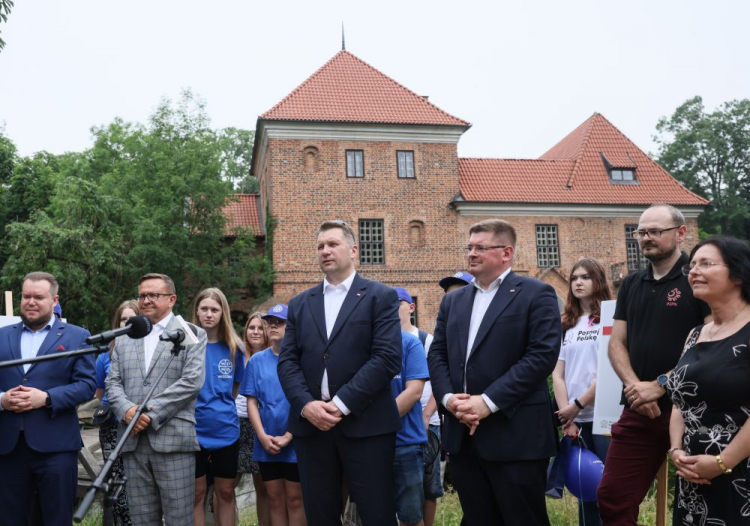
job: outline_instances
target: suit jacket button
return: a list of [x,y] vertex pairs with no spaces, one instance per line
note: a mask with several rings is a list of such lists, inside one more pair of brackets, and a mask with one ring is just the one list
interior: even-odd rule
[[150,382],[146,381],[144,381],[143,385],[146,386],[150,385]]
[[330,359],[328,358],[330,357],[329,353],[325,352],[323,356],[324,360]]

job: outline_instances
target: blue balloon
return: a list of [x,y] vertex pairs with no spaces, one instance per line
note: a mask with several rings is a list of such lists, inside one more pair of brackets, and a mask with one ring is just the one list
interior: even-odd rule
[[574,496],[585,502],[596,501],[597,488],[602,478],[604,467],[604,463],[592,452],[587,449],[582,448],[577,444],[573,444],[570,449],[568,464],[565,481],[565,485]]

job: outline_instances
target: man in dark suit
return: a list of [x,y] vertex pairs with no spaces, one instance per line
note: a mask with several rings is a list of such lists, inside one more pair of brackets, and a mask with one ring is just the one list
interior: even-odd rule
[[443,447],[450,455],[450,467],[468,526],[503,525],[549,525],[544,495],[547,461],[556,451],[556,436],[552,420],[547,380],[557,361],[561,339],[561,325],[556,296],[553,288],[537,280],[514,274],[511,269],[516,241],[515,229],[506,221],[490,219],[471,226],[467,253],[469,269],[474,278],[470,285],[445,295],[440,308],[429,358],[430,376],[435,397],[448,411],[444,421]]
[[[0,369],[0,507],[3,524],[27,524],[34,490],[39,491],[43,520],[46,525],[71,525],[77,485],[77,453],[83,445],[79,428],[76,406],[92,399],[95,388],[94,355],[88,355]],[[0,328],[0,361],[23,359],[78,349],[85,346],[89,333],[85,329],[62,322],[53,315],[53,309],[58,301],[58,283],[53,275],[43,272],[32,272],[25,277],[22,285],[21,312],[22,323]]]
[[329,221],[319,226],[317,240],[317,259],[325,277],[322,283],[294,297],[289,305],[286,333],[281,349],[278,368],[280,381],[291,406],[287,429],[293,434],[297,454],[306,515],[310,526],[339,525],[342,506],[342,473],[346,476],[351,496],[356,503],[365,526],[396,525],[396,514],[392,468],[395,449],[395,435],[400,426],[399,414],[390,386],[391,380],[401,369],[401,334],[396,291],[382,284],[362,278],[355,271],[354,264],[358,250],[352,229],[342,221]]

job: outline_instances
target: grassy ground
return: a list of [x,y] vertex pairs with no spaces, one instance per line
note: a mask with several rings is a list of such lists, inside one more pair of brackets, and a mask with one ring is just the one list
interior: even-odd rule
[[[578,500],[566,491],[562,499],[547,499],[547,508],[550,521],[552,526],[569,526],[578,524]],[[439,499],[435,526],[458,526],[462,516],[462,512],[457,494],[453,492],[446,492],[445,496]],[[640,509],[639,524],[646,526],[655,526],[656,504],[655,487],[652,488]],[[257,526],[255,510],[251,508],[242,511],[240,518],[240,526]],[[92,510],[95,513],[90,513],[82,524],[86,526],[101,526],[101,515]],[[670,493],[667,524],[671,524],[671,511],[672,493],[670,488]],[[673,488],[673,480],[670,476],[670,487]]]

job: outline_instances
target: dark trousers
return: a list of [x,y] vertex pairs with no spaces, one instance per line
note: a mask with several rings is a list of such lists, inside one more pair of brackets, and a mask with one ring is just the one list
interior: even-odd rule
[[73,508],[77,487],[77,451],[67,452],[43,453],[32,450],[27,444],[22,431],[14,449],[8,454],[0,456],[0,523],[11,525],[23,525],[27,524],[35,489],[39,491],[42,514],[45,526],[69,526],[72,522]]
[[546,509],[545,495],[547,459],[506,462],[487,461],[480,458],[473,441],[467,434],[463,438],[462,449],[458,454],[450,456],[450,468],[464,514],[463,526],[486,526],[490,525],[509,526],[548,526],[549,522]]
[[306,518],[309,526],[340,526],[342,508],[342,475],[346,475],[351,500],[355,502],[364,526],[396,526],[396,511],[393,466],[395,451],[395,433],[361,438],[346,437],[338,426],[327,432],[317,433],[309,437],[295,437],[293,442],[297,455]]
[[663,411],[660,417],[653,420],[625,407],[618,422],[612,426],[612,438],[606,459],[603,477],[597,492],[600,515],[605,526],[616,525],[636,526],[640,504],[646,495],[660,467],[664,461],[669,447],[669,431],[670,411]]

